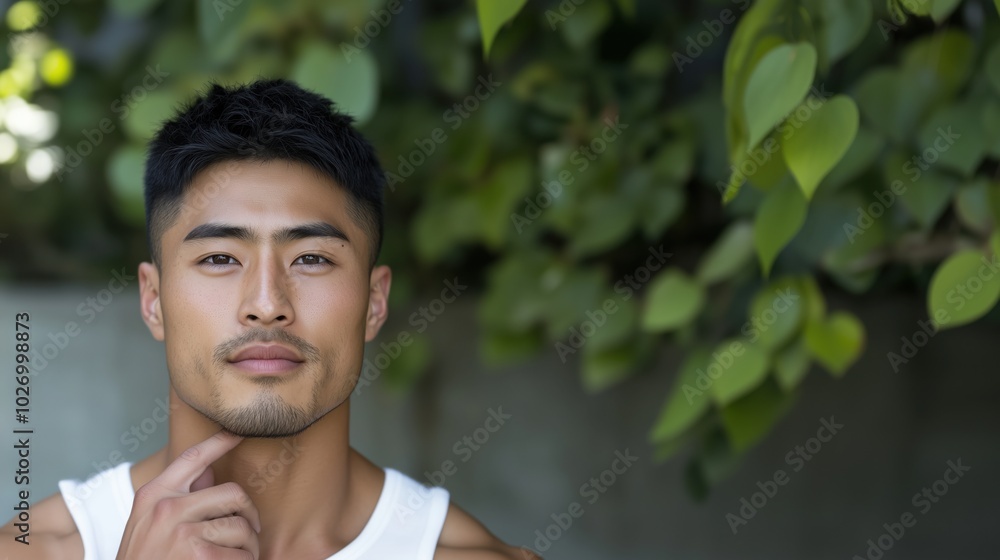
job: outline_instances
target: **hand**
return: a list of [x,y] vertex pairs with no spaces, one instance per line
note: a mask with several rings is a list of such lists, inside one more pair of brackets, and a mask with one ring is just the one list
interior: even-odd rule
[[258,534],[261,530],[259,513],[246,492],[234,481],[214,487],[214,473],[210,465],[239,444],[243,438],[221,431],[208,439],[186,450],[159,475],[137,490],[116,560],[178,560],[201,559],[226,560],[257,560],[259,556]]

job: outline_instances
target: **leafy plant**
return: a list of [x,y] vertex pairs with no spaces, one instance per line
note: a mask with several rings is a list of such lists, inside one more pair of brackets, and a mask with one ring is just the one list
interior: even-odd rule
[[[865,325],[844,309],[828,309],[824,293],[871,294],[926,289],[927,311],[937,328],[956,327],[993,312],[1000,290],[997,262],[1000,208],[1000,34],[996,9],[984,0],[891,0],[875,8],[869,0],[739,0],[698,3],[591,0],[584,2],[411,2],[201,1],[196,6],[147,0],[141,3],[109,2],[100,11],[69,4],[34,31],[12,30],[21,47],[0,62],[0,93],[19,96],[62,116],[62,127],[53,141],[16,137],[19,150],[6,164],[11,186],[0,188],[0,219],[12,233],[0,257],[6,276],[28,278],[98,275],[115,264],[143,259],[141,178],[143,146],[159,121],[208,80],[245,81],[260,75],[291,77],[331,98],[354,115],[379,148],[390,182],[384,261],[396,268],[392,303],[399,308],[449,275],[485,271],[469,281],[480,288],[481,354],[490,364],[512,363],[547,351],[580,366],[582,384],[591,391],[609,390],[637,374],[676,375],[650,368],[660,349],[683,352],[682,364],[648,437],[662,459],[693,445],[686,481],[699,496],[738,465],[740,455],[766,435],[789,407],[813,363],[836,377],[844,376],[865,349]],[[24,179],[29,154],[50,144],[63,148],[64,163],[105,116],[114,126],[77,162],[40,187]],[[393,362],[385,377],[401,385],[413,382],[430,363],[425,341]],[[79,39],[109,45],[102,60],[65,60]],[[163,85],[133,96],[151,64],[171,73]],[[98,25],[106,17],[123,19],[143,32],[132,36]],[[13,239],[33,230],[47,233],[19,246]],[[81,246],[100,247],[87,262],[77,257]],[[73,64],[69,81],[50,78]]]

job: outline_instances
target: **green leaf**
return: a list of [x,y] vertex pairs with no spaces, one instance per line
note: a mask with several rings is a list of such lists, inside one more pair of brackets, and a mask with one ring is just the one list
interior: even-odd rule
[[823,0],[819,6],[824,24],[821,29],[823,44],[829,64],[833,64],[856,47],[862,41],[870,26],[873,14],[872,3],[868,0]]
[[697,279],[703,284],[708,285],[730,278],[744,267],[753,254],[753,227],[748,221],[736,221],[726,228],[712,247],[700,261],[696,274]]
[[810,361],[810,356],[803,337],[799,337],[790,345],[775,356],[774,371],[774,377],[781,388],[787,392],[793,391],[801,382],[809,371]]
[[931,0],[930,15],[936,24],[941,24],[949,17],[956,7],[960,4],[961,0]]
[[253,6],[250,2],[232,4],[228,2],[216,0],[197,0],[197,20],[198,30],[203,43],[208,46],[208,57],[216,62],[223,63],[228,62],[236,56],[241,42],[241,31],[248,14]]
[[786,180],[783,184],[768,193],[759,208],[754,223],[754,243],[764,276],[768,276],[775,259],[780,252],[793,238],[805,222],[808,203],[799,188],[791,180]]
[[485,362],[493,366],[500,366],[512,364],[535,356],[542,349],[542,337],[536,332],[516,333],[511,333],[499,331],[487,331],[481,339],[480,352]]
[[[479,319],[486,329],[519,332],[525,332],[545,321],[549,294],[543,289],[550,286],[552,290],[563,285],[562,273],[553,267],[552,256],[535,247],[509,252],[489,269],[487,283],[488,288],[479,307]],[[566,334],[560,331],[555,338],[562,338]]]
[[331,99],[339,110],[346,112],[355,118],[358,124],[365,124],[373,114],[379,100],[379,85],[378,66],[373,56],[367,49],[361,50],[345,43],[339,51],[318,40],[309,42],[297,59],[291,73],[292,79],[305,88],[321,94]]
[[513,208],[532,187],[533,168],[528,158],[512,158],[502,161],[486,182],[475,193],[478,204],[479,227],[486,245],[494,249],[500,248],[506,237],[515,231],[511,226],[510,216]]
[[[909,156],[899,151],[886,157],[884,165],[885,184],[882,190],[884,199],[888,196],[894,196],[897,191],[902,193],[898,197],[904,207],[924,229],[930,229],[937,221],[948,205],[957,186],[957,180],[950,176],[937,172],[932,167],[923,172],[920,166],[929,167],[926,161],[917,156]],[[890,190],[895,183],[896,191]],[[894,199],[890,198],[889,207]],[[882,202],[878,204],[885,206]]]
[[626,17],[630,18],[634,18],[636,10],[635,4],[635,0],[617,0],[618,7]]
[[734,451],[738,453],[747,450],[767,435],[775,424],[790,408],[794,401],[794,396],[782,390],[773,382],[766,382],[744,397],[730,404],[721,410],[722,423]]
[[667,186],[648,189],[644,202],[639,209],[639,219],[645,235],[648,240],[652,240],[660,238],[665,230],[674,222],[683,210],[686,199],[685,191],[678,187]]
[[751,70],[754,66],[755,49],[784,6],[782,0],[760,0],[753,3],[742,17],[740,17],[726,51],[723,72],[723,103],[728,110],[737,112],[737,120],[742,120],[740,113],[742,96]]
[[542,293],[545,317],[548,322],[548,337],[554,340],[565,337],[575,329],[579,330],[581,322],[588,319],[586,312],[602,308],[605,302],[606,282],[602,271],[596,267],[569,266],[561,262],[552,264],[542,275]]
[[730,339],[719,344],[713,353],[712,360],[705,367],[705,375],[713,380],[710,389],[712,397],[718,404],[723,406],[730,403],[751,391],[766,379],[769,363],[769,356],[765,348],[752,344],[748,344],[741,339]]
[[582,378],[584,389],[591,393],[597,393],[625,380],[634,372],[642,350],[640,341],[633,340],[618,347],[609,349],[595,350],[588,345],[583,347],[582,360]]
[[978,167],[989,147],[983,124],[983,107],[978,104],[972,104],[967,101],[959,101],[953,104],[942,107],[932,113],[924,122],[918,135],[920,154],[926,165],[932,165],[936,168],[950,168],[966,178],[970,178]]
[[481,30],[484,53],[484,58],[488,58],[494,40],[501,27],[516,16],[528,0],[476,0],[477,12]]
[[954,327],[970,323],[983,316],[993,308],[1000,297],[1000,272],[992,259],[982,251],[969,249],[957,252],[944,261],[934,273],[931,279],[928,297],[928,314],[940,329]]
[[854,179],[872,165],[883,148],[885,143],[884,138],[864,127],[860,127],[850,147],[842,158],[822,181],[821,188],[834,189]]
[[112,0],[111,4],[115,11],[126,17],[142,17],[148,14],[159,4],[161,0]]
[[770,131],[779,122],[798,105],[805,96],[813,82],[816,66],[816,50],[810,43],[783,44],[771,50],[762,58],[753,71],[747,84],[743,99],[743,107],[746,117],[748,136],[747,150],[752,150]]
[[826,304],[825,299],[816,279],[812,276],[799,276],[799,287],[803,296],[805,316],[806,320],[820,319],[826,315]]
[[696,423],[709,408],[709,399],[704,396],[701,391],[692,391],[697,385],[698,371],[706,366],[710,358],[709,349],[702,347],[697,347],[690,352],[680,367],[679,371],[669,395],[663,406],[650,434],[650,440],[654,442],[664,441],[676,438]]
[[[853,142],[858,129],[859,119],[858,109],[853,100],[843,95],[838,95],[822,104],[811,112],[810,116],[802,121],[798,120],[798,111],[796,111],[796,124],[801,123],[801,127],[782,137],[781,145],[785,162],[808,200],[809,200],[822,180],[844,156]],[[812,110],[812,104],[819,102],[814,97],[801,105]]]
[[804,299],[800,282],[796,278],[784,277],[768,283],[755,295],[750,305],[747,335],[751,344],[758,344],[771,352],[780,347],[797,332],[804,316]]
[[113,196],[114,205],[121,218],[135,226],[142,226],[145,222],[145,210],[143,186],[145,166],[145,147],[129,144],[122,144],[109,158],[106,165],[106,174]]
[[561,26],[562,33],[567,42],[575,49],[580,50],[592,43],[609,22],[611,18],[611,10],[605,2],[586,2],[577,7],[571,16],[567,17],[565,22]]
[[143,100],[135,103],[127,113],[122,113],[124,130],[133,140],[145,141],[151,139],[158,129],[162,126],[163,122],[173,117],[177,111],[179,98],[169,89],[148,91]]
[[601,193],[589,197],[582,203],[582,219],[570,242],[569,251],[576,258],[609,250],[625,239],[633,229],[637,217],[632,204],[625,198],[617,194]]
[[[914,72],[913,78],[926,87],[918,88],[923,96],[929,100],[931,106],[953,98],[964,86],[974,71],[974,63],[977,59],[975,43],[968,33],[956,27],[949,27],[932,34],[928,34],[908,45],[903,54],[902,65],[905,70]],[[913,86],[911,81],[907,86]]]
[[1000,40],[990,48],[984,62],[983,66],[988,80],[994,91],[994,94],[1000,94]]
[[447,199],[426,201],[412,223],[412,242],[416,251],[416,255],[421,262],[430,263],[439,261],[459,244],[473,240],[477,236],[479,225],[477,221],[470,220],[468,216],[478,216],[478,202],[470,192]]
[[864,347],[865,333],[863,324],[852,314],[845,312],[834,312],[824,320],[815,320],[807,323],[805,329],[805,343],[811,355],[834,376],[840,377],[847,369],[860,355]]
[[981,177],[969,184],[959,188],[954,200],[956,214],[961,222],[967,227],[982,234],[990,233],[994,226],[994,221],[991,211],[991,199],[989,191],[989,181],[985,177]]
[[426,370],[430,362],[432,352],[426,336],[420,335],[415,335],[407,337],[409,344],[403,345],[402,341],[398,342],[402,348],[398,356],[390,361],[389,365],[385,369],[386,383],[395,390],[403,390],[412,386]]
[[592,322],[599,323],[596,332],[587,339],[587,346],[592,350],[602,350],[619,346],[636,336],[639,324],[639,311],[636,298],[624,299],[609,293],[607,297],[602,301],[600,309],[586,310],[591,313]]
[[649,286],[645,312],[642,321],[642,326],[645,331],[659,332],[675,330],[688,324],[696,317],[704,304],[705,292],[701,285],[691,280],[687,274],[678,268],[670,268],[656,276]]

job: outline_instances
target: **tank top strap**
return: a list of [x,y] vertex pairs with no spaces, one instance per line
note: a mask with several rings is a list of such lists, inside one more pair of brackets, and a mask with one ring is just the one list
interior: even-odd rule
[[99,560],[114,559],[117,555],[118,550],[131,509],[134,496],[130,472],[131,462],[124,462],[112,468],[93,475],[84,481],[76,479],[59,480],[58,484],[59,490],[76,525],[80,535],[85,553],[84,560]]

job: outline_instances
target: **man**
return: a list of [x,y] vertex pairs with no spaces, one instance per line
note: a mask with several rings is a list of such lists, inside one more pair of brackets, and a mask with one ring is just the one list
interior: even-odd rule
[[145,560],[207,558],[219,559],[414,560],[538,558],[530,552],[509,547],[451,502],[444,488],[429,489],[395,470],[374,465],[348,445],[349,398],[360,376],[364,344],[374,339],[386,319],[391,270],[376,264],[383,232],[382,201],[384,174],[370,144],[351,126],[352,118],[332,110],[330,101],[284,80],[269,80],[229,89],[216,85],[163,126],[151,143],[145,177],[147,231],[152,261],[139,264],[141,314],[153,337],[164,342],[170,379],[168,445],[142,461],[109,469],[86,482],[61,480],[60,492],[34,505],[30,546],[15,542],[13,521],[4,528],[0,556],[27,559]]

